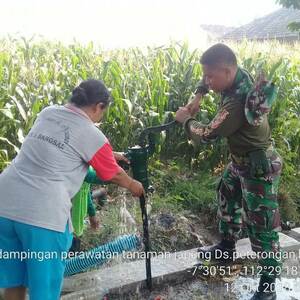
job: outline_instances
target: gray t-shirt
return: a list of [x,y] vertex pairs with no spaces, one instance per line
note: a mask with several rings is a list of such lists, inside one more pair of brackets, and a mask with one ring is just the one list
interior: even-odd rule
[[95,155],[108,141],[102,132],[97,128],[83,111],[75,107],[51,106],[46,108],[41,112],[25,140],[17,157],[12,161],[11,165],[0,174],[0,216],[24,223],[57,231],[64,232],[68,221],[70,221],[71,198],[78,192],[87,172],[89,163]]

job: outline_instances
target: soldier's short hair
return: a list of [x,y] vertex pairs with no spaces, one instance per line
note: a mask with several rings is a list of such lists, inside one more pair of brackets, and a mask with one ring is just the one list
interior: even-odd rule
[[213,66],[217,66],[221,64],[231,65],[233,66],[237,66],[237,59],[234,53],[231,48],[230,48],[224,44],[220,43],[214,45],[205,51],[202,56],[199,62],[203,65]]

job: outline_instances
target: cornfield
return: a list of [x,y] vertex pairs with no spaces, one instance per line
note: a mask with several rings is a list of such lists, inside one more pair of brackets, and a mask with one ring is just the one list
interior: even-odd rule
[[[122,150],[135,143],[135,138],[143,128],[167,122],[171,118],[174,111],[188,101],[202,73],[199,59],[203,49],[191,51],[186,43],[175,43],[157,48],[138,49],[138,48],[103,51],[91,43],[85,46],[76,43],[66,46],[59,42],[9,37],[0,41],[0,171],[10,162],[19,150],[24,138],[30,129],[38,113],[46,106],[54,104],[61,104],[67,101],[73,88],[81,81],[90,78],[102,79],[111,91],[114,101],[101,128],[110,139],[115,149]],[[279,95],[270,115],[270,121],[275,142],[285,161],[285,174],[293,176],[299,174],[300,156],[300,58],[298,53],[299,45],[285,45],[278,43],[258,43],[245,41],[239,44],[231,44],[238,56],[240,65],[250,71],[255,76],[258,71],[263,70],[273,78],[279,87]],[[211,168],[226,159],[227,147],[223,141],[210,146],[202,145],[195,151],[188,142],[182,129],[178,126],[172,130],[159,136],[157,140],[157,153],[164,157],[172,159],[183,156],[189,160],[196,159]],[[200,117],[205,123],[212,118],[217,108],[217,102],[213,94],[208,94],[205,99]]]

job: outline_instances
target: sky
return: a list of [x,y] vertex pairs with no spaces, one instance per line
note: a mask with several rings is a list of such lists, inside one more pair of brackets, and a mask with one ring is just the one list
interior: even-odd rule
[[97,0],[0,0],[0,36],[17,33],[27,37],[40,34],[49,39],[55,39],[69,42],[75,39],[83,43],[92,41],[106,48],[152,45],[158,45],[166,43],[171,40],[187,40],[191,42],[198,42],[202,37],[201,24],[213,24],[231,26],[240,26],[274,11],[280,8],[273,0]]

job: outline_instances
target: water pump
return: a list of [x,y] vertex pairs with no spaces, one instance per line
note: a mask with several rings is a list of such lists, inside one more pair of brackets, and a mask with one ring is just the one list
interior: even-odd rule
[[[141,133],[139,138],[138,145],[127,149],[125,156],[130,160],[130,166],[132,170],[133,178],[138,181],[142,183],[146,193],[151,191],[151,187],[149,186],[148,169],[148,161],[149,157],[153,155],[155,150],[155,134],[166,130],[175,125],[177,121],[173,121],[166,124],[147,128]],[[143,242],[145,247],[146,259],[146,281],[148,289],[152,289],[151,261],[150,253],[151,249],[149,233],[148,224],[148,217],[146,207],[146,201],[145,196],[140,196],[140,205],[142,214],[143,226]],[[124,164],[121,165],[126,168]]]

